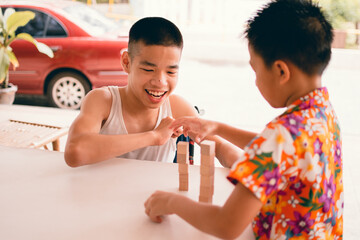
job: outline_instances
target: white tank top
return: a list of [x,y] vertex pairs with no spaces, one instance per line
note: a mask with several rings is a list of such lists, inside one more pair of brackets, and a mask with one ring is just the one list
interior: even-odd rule
[[[175,156],[176,148],[176,138],[170,138],[164,145],[158,146],[150,146],[135,150],[131,152],[126,153],[117,157],[132,159],[146,160],[162,162],[172,162]],[[112,95],[112,104],[110,113],[108,118],[105,123],[100,130],[100,134],[106,134],[110,135],[121,134],[128,134],[124,121],[122,111],[121,99],[119,90],[117,86],[109,86],[108,88]],[[172,115],[169,99],[165,99],[167,100],[161,105],[155,128],[159,125],[162,119]]]

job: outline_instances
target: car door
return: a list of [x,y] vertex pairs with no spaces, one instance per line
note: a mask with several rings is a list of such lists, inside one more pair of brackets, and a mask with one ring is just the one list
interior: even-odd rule
[[[51,69],[51,65],[53,65],[56,60],[56,56],[52,59],[38,51],[34,45],[24,40],[17,40],[10,44],[19,62],[19,66],[16,70],[10,69],[9,76],[12,83],[18,86],[18,92],[32,94],[43,94],[43,84],[46,76]],[[27,33],[34,37],[38,41],[46,44],[53,49],[53,50],[56,55],[56,51],[61,49],[61,45],[57,43],[67,37],[67,33],[64,27],[53,17],[39,10],[26,8],[15,8],[16,11],[22,11],[29,10],[35,12],[35,18],[26,25],[17,29],[17,34],[23,32]]]

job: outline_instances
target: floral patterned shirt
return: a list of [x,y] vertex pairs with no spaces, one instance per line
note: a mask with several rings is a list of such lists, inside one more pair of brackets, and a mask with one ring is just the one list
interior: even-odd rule
[[245,149],[244,154],[232,167],[227,179],[236,184],[240,182],[256,195],[263,205],[259,213],[254,220],[253,229],[256,239],[343,239],[343,216],[344,198],[342,176],[342,159],[340,130],[338,120],[330,103],[327,89],[323,87],[315,90],[294,102],[284,113],[268,123],[265,129],[249,143]]

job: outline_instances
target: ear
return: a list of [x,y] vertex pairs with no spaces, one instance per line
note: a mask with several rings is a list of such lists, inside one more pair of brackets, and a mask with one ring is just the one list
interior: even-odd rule
[[281,60],[276,60],[273,65],[273,69],[275,72],[276,76],[278,76],[280,81],[279,82],[280,85],[282,85],[288,82],[290,78],[290,70],[288,65],[285,61]]
[[131,59],[129,54],[128,51],[123,51],[121,55],[121,64],[125,72],[129,74],[130,72]]

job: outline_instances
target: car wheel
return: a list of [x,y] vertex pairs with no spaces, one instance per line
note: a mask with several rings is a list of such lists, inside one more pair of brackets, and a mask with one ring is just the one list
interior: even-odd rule
[[56,75],[50,80],[47,91],[47,94],[49,102],[52,106],[65,109],[79,109],[82,101],[87,93],[91,90],[88,82],[80,75],[76,73],[68,72],[63,72]]

